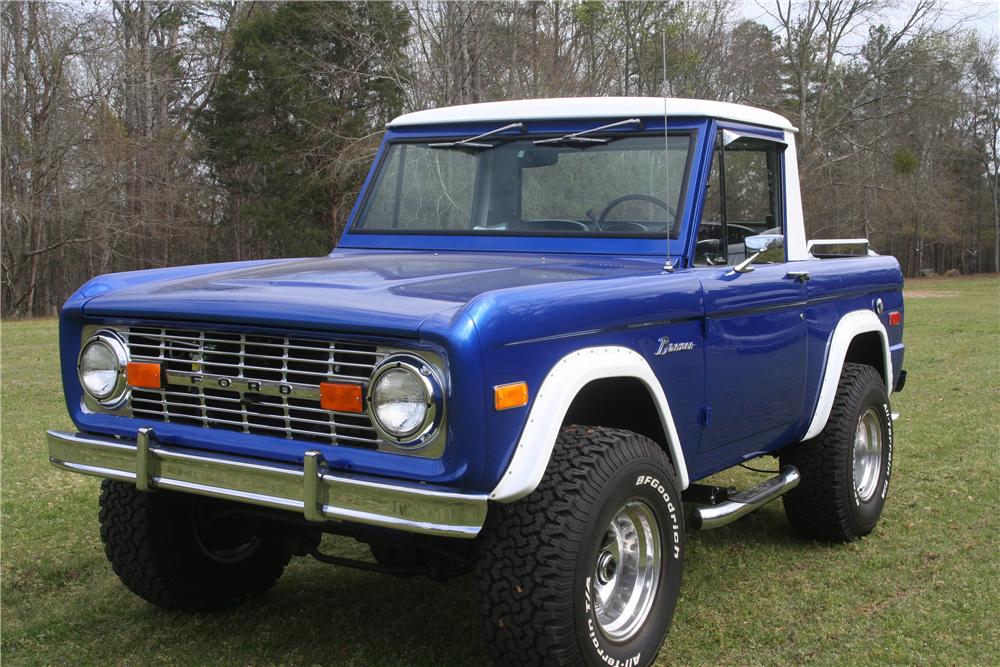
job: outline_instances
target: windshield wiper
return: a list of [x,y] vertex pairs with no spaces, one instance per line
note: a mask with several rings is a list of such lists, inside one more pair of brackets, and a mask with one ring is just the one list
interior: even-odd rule
[[523,133],[525,129],[524,123],[516,122],[490,131],[485,133],[457,141],[432,143],[427,146],[431,148],[464,148],[491,149],[498,144],[485,143],[476,141],[484,138],[498,134],[507,130],[516,129]]
[[636,125],[637,129],[641,129],[643,125],[641,119],[633,118],[612,123],[574,133],[568,134],[558,137],[536,140],[532,143],[536,145],[559,144],[605,144],[612,140],[620,137],[606,138],[600,138],[584,136],[588,134],[617,127],[628,125]]

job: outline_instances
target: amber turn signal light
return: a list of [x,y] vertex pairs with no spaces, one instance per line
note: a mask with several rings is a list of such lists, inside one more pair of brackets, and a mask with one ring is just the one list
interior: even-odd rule
[[162,387],[162,376],[160,364],[155,363],[135,362],[128,362],[126,372],[128,385],[132,387],[158,389]]
[[528,386],[524,381],[515,383],[499,385],[494,388],[495,408],[498,411],[524,406],[528,403]]
[[363,413],[362,386],[354,384],[334,383],[324,382],[320,384],[320,404],[323,409],[332,411],[354,413]]

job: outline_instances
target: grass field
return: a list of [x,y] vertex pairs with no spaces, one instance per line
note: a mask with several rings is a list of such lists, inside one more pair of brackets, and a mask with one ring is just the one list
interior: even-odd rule
[[[681,602],[660,665],[887,664],[996,665],[1000,659],[1000,278],[992,277],[912,281],[908,286],[906,330],[908,385],[892,406],[903,415],[897,426],[893,485],[884,519],[873,535],[852,545],[834,546],[797,540],[790,535],[779,502],[728,528],[690,536]],[[259,601],[223,614],[187,615],[162,611],[129,594],[117,581],[104,558],[96,526],[98,480],[56,471],[48,465],[43,436],[45,428],[69,428],[57,373],[55,321],[4,323],[2,327],[2,658],[4,665],[475,665],[485,663],[470,577],[442,585],[423,579],[405,580],[333,567],[297,558],[272,592]],[[340,553],[362,555],[366,551],[348,539],[327,545]],[[744,485],[751,472],[725,478]]]

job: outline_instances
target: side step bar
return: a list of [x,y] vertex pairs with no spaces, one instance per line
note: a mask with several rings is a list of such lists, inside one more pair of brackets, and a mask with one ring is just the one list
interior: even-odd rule
[[800,480],[800,474],[794,466],[788,465],[782,467],[779,475],[764,481],[744,491],[727,496],[725,500],[717,504],[696,506],[692,513],[692,528],[707,530],[724,526],[754,511],[763,505],[779,497],[797,486]]

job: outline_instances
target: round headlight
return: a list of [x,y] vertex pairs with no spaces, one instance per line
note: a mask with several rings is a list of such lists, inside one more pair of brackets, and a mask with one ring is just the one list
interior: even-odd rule
[[127,361],[127,353],[124,346],[118,338],[106,332],[100,332],[88,340],[82,349],[78,361],[78,373],[81,384],[89,395],[103,405],[108,406],[120,402],[124,395],[126,388],[124,372]]
[[410,446],[422,444],[421,438],[433,427],[437,410],[436,405],[437,399],[433,372],[424,364],[416,365],[408,358],[404,360],[390,358],[386,360],[373,376],[369,396],[370,410],[376,427],[380,434],[395,445]]

